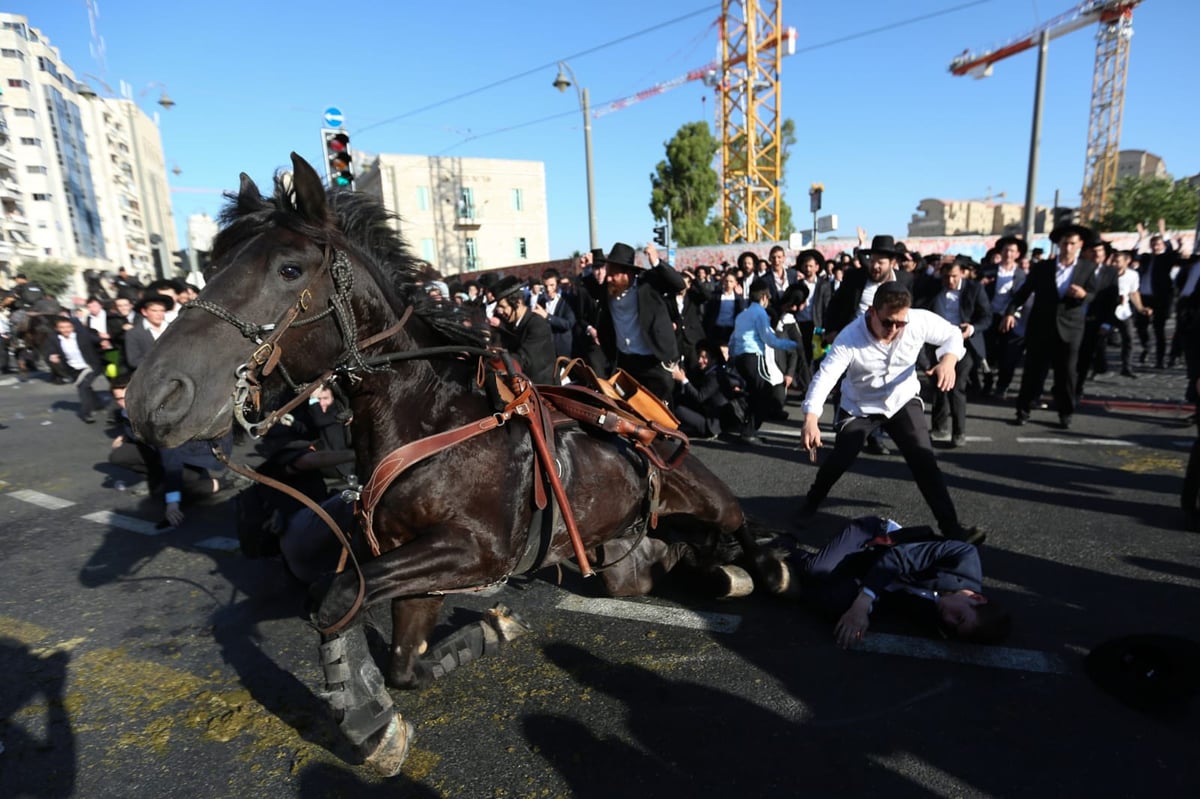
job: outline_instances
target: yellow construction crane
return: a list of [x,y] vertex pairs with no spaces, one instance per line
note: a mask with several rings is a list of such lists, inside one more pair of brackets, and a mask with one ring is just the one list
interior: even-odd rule
[[716,89],[720,97],[721,155],[721,214],[724,242],[778,241],[780,237],[781,189],[783,181],[781,91],[780,72],[784,50],[794,50],[795,34],[782,26],[782,0],[723,0],[720,27],[719,73],[716,77]]
[[950,70],[953,74],[985,77],[991,74],[993,64],[1012,55],[1036,47],[1043,33],[1052,39],[1098,22],[1098,31],[1080,218],[1086,222],[1093,222],[1104,214],[1111,191],[1116,181],[1119,144],[1134,7],[1142,0],[1087,0],[1042,25],[1023,37],[1001,47],[978,54],[965,52],[951,62]]

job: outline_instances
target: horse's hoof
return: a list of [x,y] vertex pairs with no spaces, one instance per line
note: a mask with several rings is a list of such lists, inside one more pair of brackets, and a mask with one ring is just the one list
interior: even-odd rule
[[381,776],[392,777],[399,773],[409,751],[415,732],[413,725],[402,718],[399,714],[395,714],[382,732],[379,742],[370,755],[364,757],[364,763]]
[[532,627],[517,614],[502,603],[498,603],[487,611],[485,619],[498,635],[500,641],[510,641],[531,631]]
[[748,572],[740,567],[733,565],[723,565],[716,568],[723,574],[729,584],[719,598],[736,598],[750,595],[754,589],[754,581]]

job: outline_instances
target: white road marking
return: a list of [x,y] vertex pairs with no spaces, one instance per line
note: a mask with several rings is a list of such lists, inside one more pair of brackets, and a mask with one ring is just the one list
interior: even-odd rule
[[155,523],[143,519],[127,516],[110,511],[100,511],[82,516],[83,519],[104,525],[126,530],[146,536],[155,536],[160,535],[171,528],[157,529]]
[[1068,446],[1085,446],[1089,445],[1106,446],[1139,447],[1136,443],[1118,439],[1094,438],[1062,438],[1040,437],[1017,437],[1017,443],[1024,444],[1048,444]]
[[7,377],[3,378],[0,378],[0,387],[4,387],[8,386],[17,385],[19,381],[14,377]]
[[952,643],[928,639],[879,633],[869,633],[856,648],[868,652],[956,662],[987,667],[1050,674],[1068,674],[1072,671],[1064,659],[1055,654],[1034,650]]
[[567,595],[557,605],[558,609],[591,614],[721,633],[733,633],[738,629],[742,617],[738,615],[691,611],[687,609],[607,598],[595,598]]
[[912,774],[921,774],[921,788],[932,795],[948,799],[977,794],[977,789],[972,785],[964,782],[956,776],[933,765],[926,760],[904,750],[900,750],[887,754],[865,754],[867,759],[892,772],[903,780],[908,780]]
[[29,489],[19,489],[8,493],[7,495],[27,503],[50,510],[57,510],[72,506],[74,502]]

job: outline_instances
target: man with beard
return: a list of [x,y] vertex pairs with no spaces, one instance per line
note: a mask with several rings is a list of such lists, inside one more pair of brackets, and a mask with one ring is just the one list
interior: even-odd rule
[[500,343],[516,358],[529,380],[535,384],[552,384],[556,356],[552,330],[546,319],[531,311],[523,291],[525,283],[515,276],[509,276],[499,280],[491,290],[496,300],[493,316],[489,318],[489,323],[498,334]]

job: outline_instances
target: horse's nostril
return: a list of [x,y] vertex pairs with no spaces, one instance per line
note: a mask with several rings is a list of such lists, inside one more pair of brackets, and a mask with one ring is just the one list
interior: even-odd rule
[[191,379],[185,375],[172,375],[158,382],[150,391],[147,398],[151,409],[150,416],[156,425],[168,426],[178,422],[184,418],[191,408],[194,398],[194,385]]

